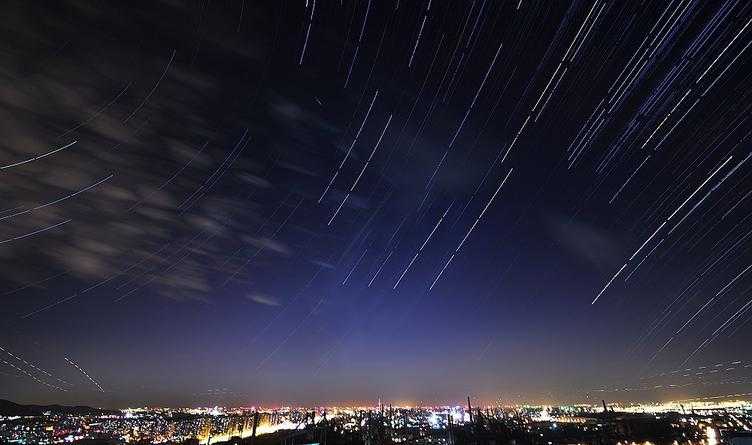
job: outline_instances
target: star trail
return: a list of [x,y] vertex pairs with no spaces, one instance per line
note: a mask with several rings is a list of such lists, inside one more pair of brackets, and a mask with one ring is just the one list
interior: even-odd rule
[[87,403],[111,407],[142,403],[173,405],[389,400],[440,402],[456,400],[578,402],[604,397],[627,400],[695,398],[752,392],[749,343],[752,339],[752,56],[752,5],[742,1],[660,1],[314,0],[254,1],[151,3],[4,3],[0,47],[0,259],[0,398],[29,402]]

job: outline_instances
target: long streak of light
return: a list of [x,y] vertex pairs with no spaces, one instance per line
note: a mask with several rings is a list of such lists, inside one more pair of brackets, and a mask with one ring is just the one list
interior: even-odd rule
[[52,275],[42,279],[31,282],[27,282],[27,283],[6,292],[0,295],[0,296],[4,296],[19,292],[28,288],[33,287],[40,287],[43,283],[68,274],[71,272],[67,271],[64,271],[59,273]]
[[462,247],[493,202],[500,191],[510,176],[514,169],[512,167],[500,182],[497,188],[486,204],[481,212],[449,258],[443,266],[441,270],[434,280],[429,288],[429,291],[433,289],[444,272],[459,252]]
[[[751,263],[715,294],[688,319],[684,322],[682,326],[674,332],[663,347],[656,352],[651,360],[655,359],[658,354],[664,350],[666,346],[678,336],[708,307],[712,304],[741,277],[752,267]],[[704,347],[710,340],[711,336],[696,349],[682,364],[681,367],[692,358],[694,354]]]
[[746,29],[752,22],[752,17],[747,22],[742,28],[727,45],[718,55],[713,61],[699,77],[696,81],[698,84],[702,79],[712,68],[723,55],[736,40]]
[[341,285],[345,285],[348,281],[353,273],[357,268],[360,264],[368,251],[368,249],[365,249],[350,271],[342,282]]
[[299,60],[299,65],[302,65],[305,56],[309,38],[310,33],[313,21],[313,19],[316,7],[316,0],[313,0],[311,13],[308,24],[303,47],[301,53]]
[[105,392],[101,385],[94,379],[83,369],[75,362],[69,358],[68,357],[64,357],[67,362],[71,365],[73,366],[82,374],[93,384],[95,385],[100,392]]
[[258,371],[283,347],[308,320],[312,316],[325,301],[326,297],[322,297],[314,307],[307,314],[288,334],[256,367],[256,371]]
[[39,378],[25,370],[3,359],[0,359],[0,363],[2,363],[13,368],[18,371],[30,378],[39,384],[47,387],[56,390],[64,392],[68,390],[47,382]]
[[375,280],[380,274],[384,266],[388,261],[394,252],[393,250],[389,252],[389,253],[385,259],[381,264],[369,282],[367,287],[371,288],[371,286]]
[[641,245],[615,274],[611,278],[604,286],[596,296],[591,303],[591,305],[596,303],[598,300],[627,266],[639,253],[659,232],[698,192],[734,157],[730,155],[720,166],[693,191],[674,211],[661,224]]
[[8,215],[6,216],[0,217],[0,221],[35,211],[46,207],[51,206],[71,198],[87,191],[91,189],[96,187],[112,178],[115,174],[110,174],[110,175],[88,186],[73,193],[69,194],[57,199],[41,205]]
[[348,159],[363,129],[370,114],[374,104],[379,94],[379,90],[376,90],[370,104],[365,116],[345,156],[337,168],[329,182],[325,188],[323,192],[318,201],[318,203],[321,203],[326,194],[329,190],[339,174],[342,168]]
[[201,147],[198,152],[191,156],[189,160],[168,179],[158,186],[154,192],[147,193],[144,197],[130,207],[127,211],[131,211],[137,207],[152,195],[156,191],[162,190],[180,175],[185,169],[189,167],[192,163],[204,150],[208,146],[209,141],[207,140]]
[[503,187],[510,176],[513,170],[511,168],[507,174],[499,184],[499,185],[489,200],[486,204],[481,212],[463,238],[454,252],[459,252],[459,251],[476,227],[492,204],[502,187]]
[[394,285],[392,289],[396,289],[404,277],[408,272],[420,254],[433,236],[436,231],[442,223],[450,210],[452,206],[451,204],[445,211],[440,218],[436,223],[433,228],[420,247],[415,253],[411,260],[398,279]]
[[629,280],[629,279],[640,267],[652,254],[663,242],[666,239],[661,239],[644,257],[635,267],[625,278],[624,280],[625,282]]
[[7,239],[0,242],[2,244],[22,239],[33,236],[37,234],[45,232],[68,223],[73,220],[69,219],[58,223],[38,230],[22,235]]
[[428,186],[432,185],[433,180],[444,163],[456,140],[459,134],[465,125],[466,121],[474,107],[481,92],[495,64],[503,46],[501,42],[485,74],[483,79],[474,96],[452,138],[444,154],[435,168],[428,182]]
[[650,155],[648,155],[640,164],[637,168],[627,179],[616,192],[609,201],[609,204],[612,204],[615,199],[616,199],[625,187],[633,178],[638,172],[650,157]]
[[719,182],[719,183],[712,187],[689,211],[674,225],[668,233],[669,235],[677,229],[705,200],[705,199],[725,182],[725,180],[736,172],[738,168],[742,166],[752,155],[752,153],[750,153],[727,173]]
[[12,357],[16,360],[21,362],[33,369],[37,372],[41,373],[49,377],[51,377],[66,385],[69,385],[69,383],[53,375],[49,372],[45,370],[17,355],[11,352],[4,347],[0,346],[0,350]]
[[74,126],[62,133],[59,137],[63,137],[73,132],[82,127],[87,125],[96,119],[123,96],[130,87],[132,83],[130,81],[113,99],[94,113],[87,119]]
[[138,106],[124,119],[123,123],[128,123],[146,104],[157,89],[162,81],[166,76],[172,64],[176,54],[176,50],[173,50],[170,58],[165,68],[160,77],[157,81],[153,87]]
[[32,162],[46,157],[68,148],[72,146],[79,141],[74,141],[54,150],[45,153],[28,159],[0,167],[0,170],[4,170],[7,169]]
[[364,165],[340,204],[326,225],[330,226],[345,204],[348,201],[373,158],[373,157],[380,146],[383,138],[392,120],[392,114],[390,114],[386,123],[380,134],[380,135],[373,149]]

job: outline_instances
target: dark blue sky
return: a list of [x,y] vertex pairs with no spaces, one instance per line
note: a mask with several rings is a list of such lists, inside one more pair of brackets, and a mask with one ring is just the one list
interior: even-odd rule
[[750,392],[752,305],[750,110],[750,6],[743,2],[663,2],[329,1],[240,2],[137,5],[12,2],[3,6],[0,52],[0,176],[0,293],[0,397],[22,402],[82,403],[105,406],[347,402],[362,401],[457,402],[469,395],[486,402],[688,399]]

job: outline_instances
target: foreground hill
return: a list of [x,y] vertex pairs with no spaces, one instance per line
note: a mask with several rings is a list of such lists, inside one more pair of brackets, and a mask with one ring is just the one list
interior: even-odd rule
[[0,416],[39,416],[46,412],[50,412],[54,414],[79,415],[96,414],[102,414],[117,413],[114,411],[106,410],[84,406],[44,405],[27,405],[19,404],[6,400],[0,399]]

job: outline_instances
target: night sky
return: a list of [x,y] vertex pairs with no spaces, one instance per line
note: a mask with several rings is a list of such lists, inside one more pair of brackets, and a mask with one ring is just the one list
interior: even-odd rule
[[306,404],[390,401],[420,403],[460,402],[466,395],[490,403],[688,399],[752,393],[752,49],[752,6],[744,1],[344,0],[174,2],[3,2],[0,27],[0,397],[20,402],[92,404],[96,406]]

